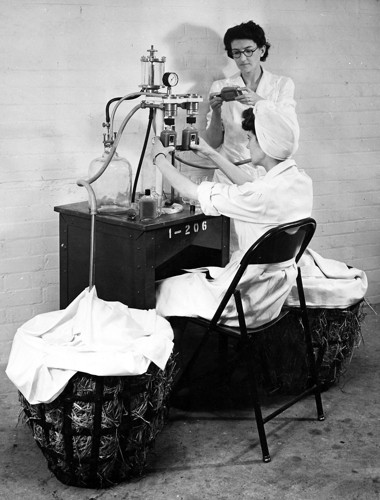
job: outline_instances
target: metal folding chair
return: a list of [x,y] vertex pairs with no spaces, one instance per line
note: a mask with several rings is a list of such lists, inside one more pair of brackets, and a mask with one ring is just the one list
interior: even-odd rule
[[[310,370],[311,385],[301,393],[264,418],[262,412],[258,392],[255,369],[252,363],[254,350],[254,341],[257,334],[266,330],[282,319],[288,313],[284,307],[279,316],[265,324],[255,328],[247,327],[243,309],[241,296],[238,286],[241,278],[249,265],[281,263],[293,259],[297,263],[314,235],[317,223],[311,218],[306,218],[301,220],[280,225],[269,230],[250,247],[241,260],[240,266],[219,305],[212,319],[208,320],[200,317],[187,318],[188,322],[203,326],[206,330],[204,335],[177,383],[178,388],[188,376],[191,369],[212,332],[219,334],[224,339],[229,337],[238,338],[242,344],[242,350],[248,370],[250,382],[250,388],[264,463],[271,460],[268,447],[265,429],[265,424],[296,403],[310,394],[314,394],[315,398],[318,420],[324,420],[324,416],[317,368],[304,292],[300,267],[298,267],[297,288],[299,297],[306,349]],[[238,315],[239,327],[231,327],[223,323],[222,314],[226,306],[232,297],[234,297]]]

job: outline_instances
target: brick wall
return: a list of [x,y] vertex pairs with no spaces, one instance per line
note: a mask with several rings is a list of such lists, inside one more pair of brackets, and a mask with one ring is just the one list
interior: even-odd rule
[[[320,225],[312,247],[324,256],[341,260],[365,270],[369,279],[368,299],[374,303],[380,300],[379,190],[380,54],[380,3],[375,0],[244,0],[227,1],[215,0],[146,0],[139,2],[120,0],[90,0],[84,4],[78,1],[24,2],[3,2],[0,23],[0,121],[1,125],[0,212],[0,330],[1,360],[7,359],[11,340],[18,326],[36,314],[58,308],[58,218],[53,206],[86,199],[86,193],[76,185],[75,180],[86,175],[89,162],[101,153],[105,102],[112,97],[136,91],[140,82],[140,58],[152,44],[167,58],[166,69],[176,71],[180,77],[179,91],[206,94],[212,80],[234,72],[235,66],[224,54],[221,38],[228,27],[252,19],[263,26],[273,46],[265,67],[274,72],[291,76],[295,81],[302,140],[296,161],[308,170],[314,181],[315,197],[314,215]],[[119,147],[120,154],[127,157],[136,169],[147,121],[147,110],[138,112],[128,125]],[[148,182],[151,171],[145,164],[141,183]],[[129,104],[123,104],[120,121],[130,109]],[[201,106],[200,126],[204,123],[205,106]]]

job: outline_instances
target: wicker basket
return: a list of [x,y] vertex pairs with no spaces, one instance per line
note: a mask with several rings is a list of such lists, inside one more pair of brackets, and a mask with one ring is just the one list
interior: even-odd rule
[[[301,320],[301,313],[299,309],[293,308],[286,316],[263,335],[257,336],[256,345],[258,353],[257,363],[261,368],[260,372],[265,373],[275,387],[284,393],[299,392],[307,387],[309,370],[306,361],[305,349],[303,341],[303,330]],[[316,347],[323,356],[319,361],[319,372],[321,384],[325,389],[338,382],[340,378],[345,372],[353,354],[354,348],[359,346],[362,337],[361,332],[361,324],[364,317],[363,306],[363,301],[345,309],[308,309],[309,318],[313,341]]]
[[142,475],[147,465],[148,452],[152,447],[158,433],[162,430],[167,416],[169,395],[175,374],[175,361],[171,356],[163,372],[151,363],[147,372],[140,376],[106,377],[94,376],[79,372],[72,378],[62,394],[53,403],[30,405],[20,393],[20,400],[27,422],[33,433],[34,438],[47,460],[49,468],[62,483],[73,486],[95,488],[104,488]]

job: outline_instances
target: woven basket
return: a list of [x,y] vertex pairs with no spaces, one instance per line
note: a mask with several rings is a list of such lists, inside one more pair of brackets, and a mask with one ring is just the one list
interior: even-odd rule
[[94,376],[79,372],[73,376],[63,392],[53,403],[30,405],[20,393],[20,401],[28,424],[38,445],[46,458],[49,468],[62,483],[73,486],[93,488],[105,488],[142,475],[147,466],[148,452],[152,447],[158,433],[162,430],[167,416],[169,395],[175,374],[175,362],[171,356],[163,372],[151,362],[147,373],[137,376],[108,377]]
[[[257,362],[266,373],[274,386],[284,393],[298,392],[305,389],[309,382],[308,377],[309,371],[306,360],[305,348],[303,341],[303,329],[301,321],[301,311],[293,307],[286,316],[263,335],[257,335],[256,345],[258,353]],[[364,317],[363,306],[363,301],[345,309],[308,309],[312,338],[316,348],[316,354],[323,353],[323,357],[319,361],[319,374],[321,383],[324,389],[338,382],[340,378],[345,372],[352,357],[354,348],[359,346],[362,338],[361,329],[361,324]]]

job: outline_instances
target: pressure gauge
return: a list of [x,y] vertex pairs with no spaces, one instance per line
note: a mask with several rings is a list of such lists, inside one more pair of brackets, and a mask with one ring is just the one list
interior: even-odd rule
[[178,76],[176,73],[172,72],[165,72],[162,78],[163,84],[167,87],[172,87],[177,85],[179,80]]

